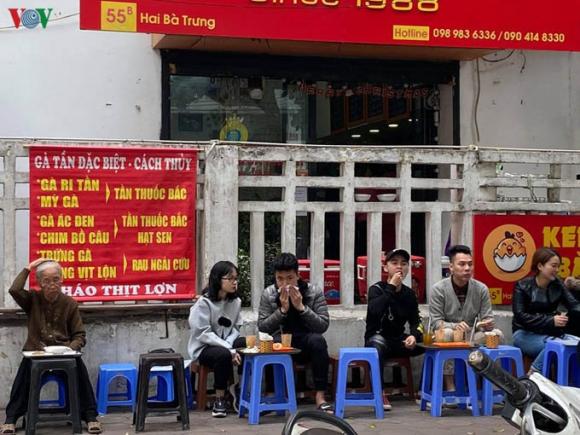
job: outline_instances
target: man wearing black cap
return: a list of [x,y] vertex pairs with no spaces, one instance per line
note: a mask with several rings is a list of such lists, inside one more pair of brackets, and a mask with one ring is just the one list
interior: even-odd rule
[[[373,347],[377,349],[379,356],[381,371],[381,385],[383,385],[383,371],[384,363],[388,358],[419,355],[425,351],[421,348],[416,347],[416,343],[422,340],[422,334],[420,330],[420,318],[417,297],[412,289],[402,283],[409,271],[410,254],[402,249],[394,249],[386,254],[385,271],[388,275],[387,281],[380,281],[369,287],[365,339],[365,347]],[[387,392],[383,391],[383,408],[389,411],[392,407],[388,399]],[[410,335],[405,332],[405,323],[409,324]]]

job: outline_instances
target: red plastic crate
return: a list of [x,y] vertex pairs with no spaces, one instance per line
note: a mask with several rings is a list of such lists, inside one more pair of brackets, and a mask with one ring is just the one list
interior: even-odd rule
[[[330,305],[340,304],[340,260],[330,260],[324,259],[324,293],[327,303]],[[310,277],[310,259],[299,259],[299,270],[301,278],[306,281],[309,281]]]

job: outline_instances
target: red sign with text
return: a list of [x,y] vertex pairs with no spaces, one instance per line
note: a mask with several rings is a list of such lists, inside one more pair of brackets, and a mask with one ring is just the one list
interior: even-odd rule
[[387,45],[403,45],[497,49],[526,49],[580,51],[580,28],[577,21],[580,16],[580,0],[561,2],[550,2],[535,0],[489,0],[482,2],[459,0],[184,0],[177,2],[162,0],[105,1],[99,0],[80,0],[80,29],[244,38],[252,38]]
[[181,149],[61,147],[53,146],[32,146],[30,152],[30,259],[42,257],[58,260],[63,270],[63,292],[80,301],[139,300],[148,299],[191,299],[195,294],[196,259],[195,254],[195,212],[197,155],[195,150]]
[[580,215],[571,216],[553,215],[475,215],[473,224],[474,238],[473,243],[475,278],[489,286],[493,304],[511,304],[513,289],[517,281],[530,274],[532,257],[536,249],[547,246],[558,252],[562,258],[560,277],[580,276]]

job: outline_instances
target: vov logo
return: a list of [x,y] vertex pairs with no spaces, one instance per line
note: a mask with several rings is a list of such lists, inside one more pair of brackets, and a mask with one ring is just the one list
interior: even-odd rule
[[8,8],[16,29],[18,29],[21,25],[29,29],[34,29],[40,24],[44,30],[47,25],[53,9],[51,8],[37,8],[33,9],[17,8]]

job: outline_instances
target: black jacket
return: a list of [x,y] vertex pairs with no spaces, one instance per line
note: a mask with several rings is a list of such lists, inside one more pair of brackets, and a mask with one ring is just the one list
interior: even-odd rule
[[548,335],[559,337],[564,334],[564,328],[554,326],[554,316],[557,312],[558,307],[561,303],[570,311],[580,312],[580,305],[570,292],[563,284],[561,280],[557,279],[551,282],[547,289],[541,289],[536,283],[535,277],[531,276],[523,279],[517,282],[514,289],[513,298],[513,313],[512,328],[513,332],[522,329],[535,333]]
[[380,281],[370,287],[368,293],[368,299],[366,325],[365,341],[377,333],[382,335],[387,339],[392,339],[403,340],[409,335],[405,333],[405,325],[408,321],[411,335],[415,337],[418,342],[422,340],[422,334],[419,328],[421,322],[419,312],[417,299],[414,291],[403,284],[400,291],[396,293],[396,289],[393,285]]

